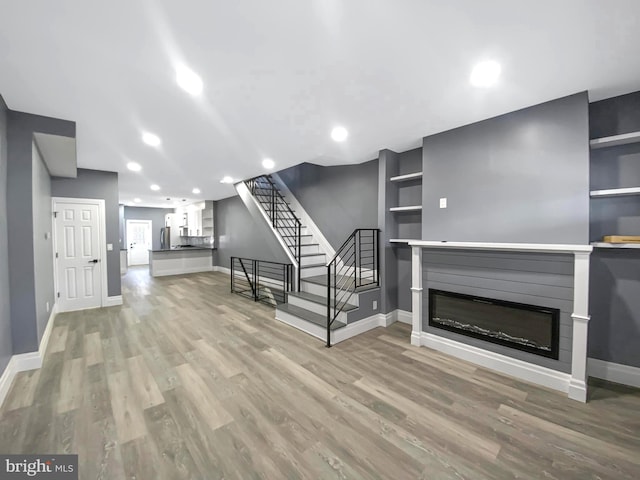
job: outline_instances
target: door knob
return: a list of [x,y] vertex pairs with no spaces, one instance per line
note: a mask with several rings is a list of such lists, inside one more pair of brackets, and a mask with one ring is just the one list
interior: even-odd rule
[[91,259],[93,260],[89,260],[88,263],[91,263],[96,264],[100,261],[97,259]]

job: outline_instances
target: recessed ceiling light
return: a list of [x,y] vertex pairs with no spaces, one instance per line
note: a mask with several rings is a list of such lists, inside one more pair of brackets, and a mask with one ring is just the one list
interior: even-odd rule
[[159,146],[161,143],[161,139],[156,135],[152,133],[148,132],[144,132],[142,135],[142,139],[144,143],[150,146],[155,147]]
[[262,166],[266,169],[273,169],[275,165],[275,163],[272,159],[268,158],[265,158],[262,162]]
[[141,201],[141,199],[139,198],[134,198],[134,202],[136,203],[140,203]]
[[193,71],[187,67],[183,65],[179,65],[176,69],[176,80],[179,86],[184,90],[192,95],[198,95],[202,92],[203,88],[203,83],[201,77]]
[[151,190],[156,191],[160,190],[160,187],[156,184],[152,184],[150,187]]
[[223,183],[228,184],[233,183],[233,178],[229,176],[224,176],[220,182],[221,183]]
[[141,165],[135,162],[131,162],[127,163],[127,168],[132,171],[134,171],[136,172],[141,170],[142,169]]
[[476,87],[488,87],[496,83],[501,73],[501,68],[500,64],[494,61],[484,61],[477,64],[473,69],[470,76],[470,83]]
[[192,191],[193,194],[200,194],[201,192],[202,191],[198,188],[194,188]]
[[331,136],[333,140],[337,142],[341,142],[345,141],[348,136],[348,132],[344,127],[338,126],[331,131]]

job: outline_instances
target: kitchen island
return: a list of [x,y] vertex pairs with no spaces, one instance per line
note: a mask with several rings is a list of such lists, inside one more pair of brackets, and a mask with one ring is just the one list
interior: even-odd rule
[[184,274],[209,271],[213,271],[213,248],[201,247],[191,247],[187,248],[178,248],[149,250],[149,273],[153,277]]

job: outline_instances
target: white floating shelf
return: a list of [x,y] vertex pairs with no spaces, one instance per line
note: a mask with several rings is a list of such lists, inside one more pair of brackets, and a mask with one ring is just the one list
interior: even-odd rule
[[631,133],[599,138],[590,140],[590,145],[591,149],[597,149],[640,142],[640,132],[631,132]]
[[391,212],[396,212],[415,211],[422,210],[422,206],[421,205],[418,205],[414,206],[404,206],[392,207],[388,210]]
[[423,172],[421,171],[419,172],[418,172],[402,175],[391,177],[389,180],[393,182],[397,182],[410,180],[420,178],[422,178]]
[[620,188],[603,190],[599,190],[591,191],[590,194],[591,197],[610,197],[615,196],[636,195],[640,195],[640,187],[633,187],[629,188]]
[[596,248],[622,249],[640,249],[640,243],[615,243],[597,242],[593,242],[590,244]]
[[416,239],[391,239],[390,238],[389,243],[407,244],[410,242],[418,240]]

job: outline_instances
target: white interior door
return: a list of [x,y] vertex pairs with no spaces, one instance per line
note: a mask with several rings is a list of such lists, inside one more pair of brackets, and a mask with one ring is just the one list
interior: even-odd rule
[[102,253],[100,247],[100,223],[99,208],[97,204],[68,203],[55,201],[54,210],[56,214],[55,221],[56,243],[56,264],[59,310],[66,311],[102,307]]
[[149,263],[149,251],[152,245],[152,222],[143,220],[127,220],[126,225],[126,231],[128,246],[128,255],[129,265],[145,265]]

